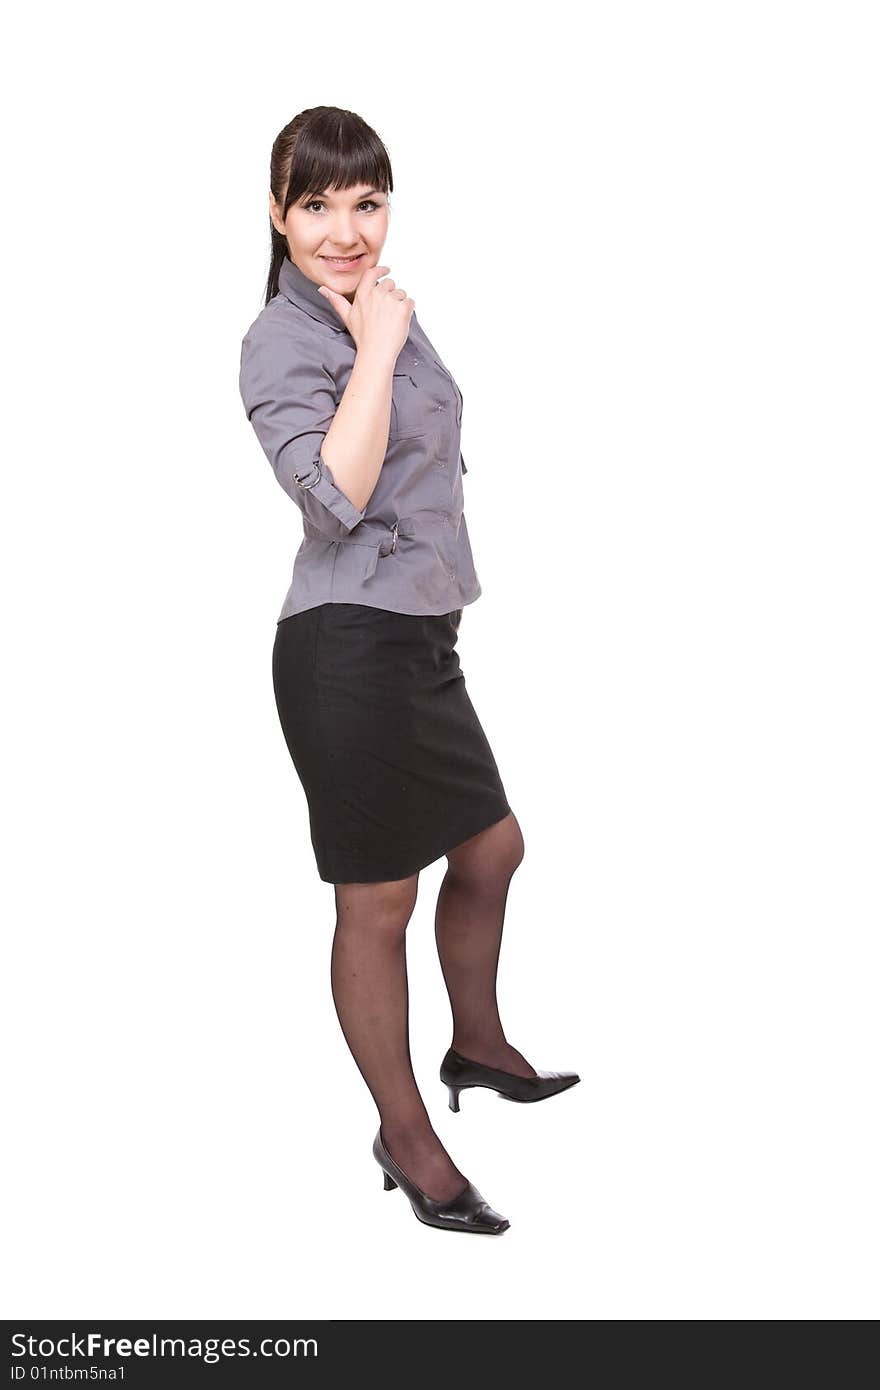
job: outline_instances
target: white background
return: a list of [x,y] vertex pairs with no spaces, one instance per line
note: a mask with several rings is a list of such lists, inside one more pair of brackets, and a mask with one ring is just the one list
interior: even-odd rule
[[[46,5],[13,21],[3,87],[6,185],[3,584],[5,863],[6,1317],[711,1319],[876,1318],[878,837],[878,44],[869,3],[470,4],[301,7]],[[303,796],[276,720],[270,666],[274,627],[301,532],[299,512],[275,482],[237,396],[240,339],[260,309],[268,264],[267,168],[272,139],[298,111],[322,103],[356,109],[388,144],[395,178],[386,260],[462,389],[466,512],[483,593],[464,613],[458,653],[527,845],[509,895],[499,987],[507,1036],[538,1068],[580,1070],[582,1084],[546,1105],[514,1106],[473,1090],[453,1116],[436,1073],[452,1027],[433,939],[433,908],[445,860],[424,871],[409,940],[413,1061],[434,1123],[456,1162],[512,1224],[502,1239],[457,1239],[418,1224],[401,1192],[385,1193],[370,1148],[378,1116],[339,1030],[328,985],[334,890],[316,876]]]

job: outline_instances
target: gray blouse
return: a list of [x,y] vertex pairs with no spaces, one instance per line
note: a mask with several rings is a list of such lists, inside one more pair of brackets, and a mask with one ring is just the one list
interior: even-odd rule
[[462,475],[467,471],[460,449],[462,395],[412,312],[409,335],[394,366],[388,447],[377,482],[365,508],[359,511],[338,486],[320,451],[355,362],[356,344],[331,305],[299,268],[286,257],[280,271],[279,289],[246,332],[241,348],[240,391],[246,412],[278,481],[303,512],[303,539],[295,557],[292,580],[277,620],[326,602],[354,602],[411,614],[446,614],[471,603],[481,594],[464,517]]

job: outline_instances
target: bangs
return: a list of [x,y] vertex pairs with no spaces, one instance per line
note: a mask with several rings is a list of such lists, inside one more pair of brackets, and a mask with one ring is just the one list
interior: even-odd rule
[[326,190],[340,191],[360,184],[388,193],[393,187],[390,163],[384,145],[362,119],[353,113],[335,110],[309,122],[300,133],[293,153],[284,211],[304,198],[319,196]]

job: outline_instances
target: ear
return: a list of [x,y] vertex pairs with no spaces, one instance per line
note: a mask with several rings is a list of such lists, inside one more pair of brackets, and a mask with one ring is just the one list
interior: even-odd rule
[[285,228],[274,195],[270,188],[269,195],[269,207],[271,219],[275,228],[281,235],[285,235]]

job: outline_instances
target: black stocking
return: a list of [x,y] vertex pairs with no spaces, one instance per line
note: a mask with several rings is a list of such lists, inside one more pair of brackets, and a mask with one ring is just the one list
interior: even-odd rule
[[331,957],[331,980],[334,1003],[346,1041],[379,1111],[383,1143],[394,1160],[420,1189],[441,1202],[449,1200],[463,1191],[467,1178],[455,1167],[432,1126],[413,1073],[408,1034],[409,997],[406,960],[406,929],[416,901],[418,877],[386,883],[335,884],[337,919]]
[[523,857],[524,847],[516,817],[512,814],[455,849],[449,856],[449,866],[439,892],[435,917],[435,937],[453,1016],[453,1047],[465,1057],[518,1075],[535,1076],[535,1068],[505,1039],[497,999],[497,973],[507,898],[512,875]]

